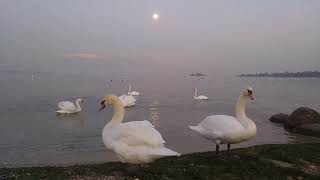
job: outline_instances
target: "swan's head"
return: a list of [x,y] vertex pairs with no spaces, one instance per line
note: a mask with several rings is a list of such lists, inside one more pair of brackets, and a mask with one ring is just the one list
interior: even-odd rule
[[105,96],[101,101],[100,103],[101,105],[101,109],[100,107],[99,112],[105,108],[109,105],[111,105],[118,101],[120,101],[116,95],[109,95]]
[[243,96],[249,100],[253,100],[254,99],[253,96],[253,88],[249,86],[247,87],[243,90]]
[[84,100],[80,98],[79,98],[75,101],[82,103],[84,102]]

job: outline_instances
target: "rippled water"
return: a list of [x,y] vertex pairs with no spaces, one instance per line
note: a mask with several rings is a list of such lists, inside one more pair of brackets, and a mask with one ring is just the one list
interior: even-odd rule
[[[255,91],[255,101],[247,106],[247,115],[257,123],[258,133],[256,137],[250,141],[232,146],[233,148],[258,144],[312,142],[319,141],[319,139],[286,132],[280,125],[270,123],[268,119],[272,114],[281,112],[288,113],[301,106],[308,106],[320,112],[320,79],[294,79],[254,78],[242,79],[231,76],[222,77],[209,75],[204,79],[193,78],[181,73],[171,74],[132,74],[122,82],[122,75],[110,73],[93,76],[77,74],[64,74],[44,72],[35,72],[32,78],[32,72],[21,70],[10,70],[2,69],[0,73],[1,93],[0,115],[0,165],[6,166],[63,165],[117,161],[115,155],[105,149],[101,137],[102,128],[112,118],[112,109],[110,108],[98,114],[99,102],[103,95],[114,93],[120,95],[126,92],[128,81],[132,84],[133,88],[141,92],[143,96],[137,97],[137,106],[125,110],[125,121],[140,120],[148,120],[156,126],[166,141],[167,147],[182,153],[214,150],[214,144],[202,138],[186,127],[196,124],[209,115],[216,114],[234,114],[235,103],[242,88],[249,84],[253,86]],[[85,99],[82,112],[75,115],[57,115],[55,111],[58,102],[62,100],[75,100],[78,96]],[[210,100],[206,102],[196,102],[192,99],[194,86],[198,88],[199,92],[208,95]]]

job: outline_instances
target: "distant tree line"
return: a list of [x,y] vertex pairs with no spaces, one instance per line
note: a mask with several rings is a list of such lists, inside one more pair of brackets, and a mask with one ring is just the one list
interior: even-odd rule
[[193,73],[189,74],[189,76],[206,76],[206,74],[200,73]]
[[288,71],[281,73],[270,73],[266,72],[264,73],[246,74],[241,74],[236,76],[241,77],[298,77],[296,78],[302,77],[300,78],[307,77],[315,77],[320,78],[320,72],[318,71],[312,71],[294,72],[286,72]]

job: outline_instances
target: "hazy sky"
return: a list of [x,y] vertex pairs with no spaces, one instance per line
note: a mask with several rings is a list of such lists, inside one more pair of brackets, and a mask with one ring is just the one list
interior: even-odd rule
[[[223,72],[234,74],[245,72],[275,71],[286,70],[292,71],[309,70],[320,70],[320,0],[267,0],[263,1],[251,0],[128,0],[56,0],[52,1],[38,0],[0,0],[0,65],[5,64],[30,67],[42,69],[59,68],[66,65],[80,66],[81,62],[90,67],[123,63],[130,67],[148,66],[163,69],[185,71]],[[152,19],[152,15],[155,11],[160,14],[157,22]]]

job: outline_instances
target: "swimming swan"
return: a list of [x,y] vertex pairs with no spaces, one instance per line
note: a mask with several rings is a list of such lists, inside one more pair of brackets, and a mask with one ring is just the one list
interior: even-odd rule
[[101,106],[100,111],[109,105],[112,105],[114,109],[114,114],[111,121],[107,123],[103,129],[102,136],[103,142],[107,149],[109,149],[115,153],[119,158],[121,162],[140,164],[141,163],[148,163],[160,158],[167,156],[179,156],[180,154],[169,149],[164,146],[165,141],[163,139],[161,135],[153,126],[149,121],[134,121],[122,123],[124,116],[124,109],[122,104],[118,97],[114,95],[108,95],[103,98],[101,102]]
[[201,95],[197,96],[197,88],[194,88],[194,99],[199,100],[208,100],[208,97],[204,95]]
[[62,114],[68,114],[80,112],[82,110],[80,104],[81,103],[83,102],[83,99],[78,98],[76,101],[76,107],[73,102],[67,101],[63,101],[58,103],[58,109],[60,109],[56,111],[57,113]]
[[214,115],[206,117],[205,119],[196,126],[189,126],[189,128],[199,133],[204,137],[212,141],[216,144],[216,153],[219,153],[219,144],[228,144],[228,150],[230,150],[230,144],[239,143],[250,139],[256,136],[257,129],[255,123],[246,116],[245,111],[245,105],[251,100],[253,100],[253,89],[250,87],[248,87],[242,91],[238,99],[236,106],[236,117],[224,115]]
[[131,86],[129,83],[128,94],[129,95],[136,96],[140,96],[140,93],[136,91],[131,91]]

